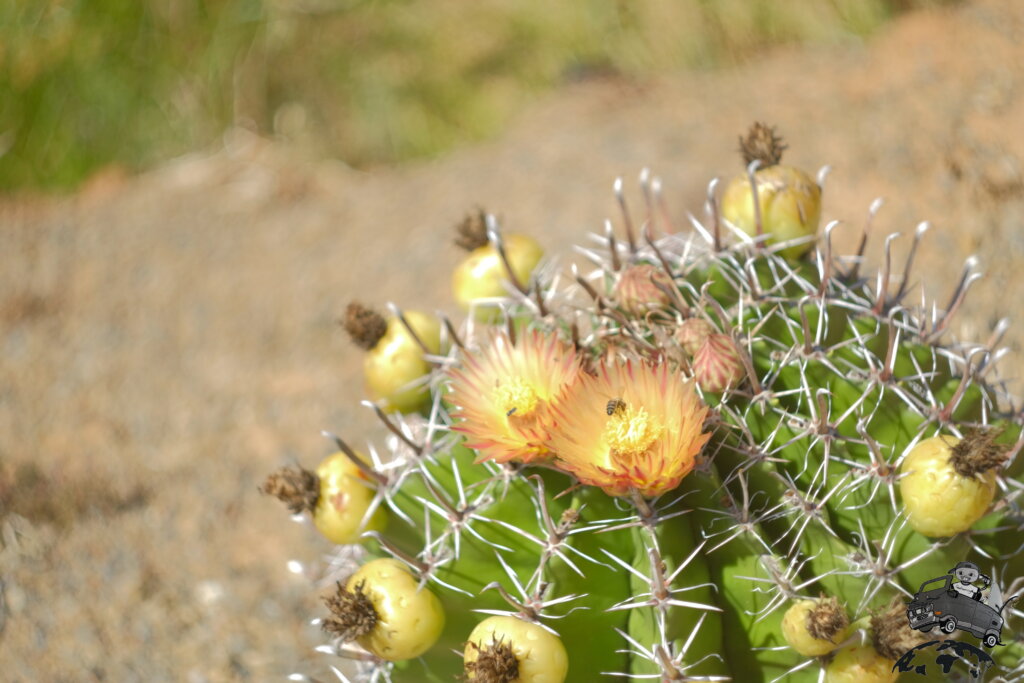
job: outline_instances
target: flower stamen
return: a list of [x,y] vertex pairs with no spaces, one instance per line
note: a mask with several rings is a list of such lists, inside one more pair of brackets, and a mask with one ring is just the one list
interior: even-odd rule
[[631,405],[627,404],[625,408],[618,409],[608,420],[605,427],[604,434],[613,457],[627,456],[633,457],[643,454],[658,439],[662,436],[664,429],[657,419],[642,406],[635,408]]
[[494,397],[498,408],[506,413],[509,418],[519,419],[529,417],[537,409],[540,399],[534,387],[520,377],[514,377],[495,388]]

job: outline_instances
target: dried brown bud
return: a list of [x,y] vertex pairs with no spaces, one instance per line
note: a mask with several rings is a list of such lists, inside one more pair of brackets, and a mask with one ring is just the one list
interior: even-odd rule
[[468,252],[487,245],[489,241],[487,234],[487,212],[479,206],[475,213],[468,213],[456,227],[457,235],[453,242],[458,246]]
[[385,334],[387,329],[387,321],[377,312],[364,306],[356,301],[347,305],[345,317],[340,321],[354,343],[364,350],[372,350]]
[[347,642],[354,640],[371,632],[379,620],[379,616],[371,601],[364,592],[364,580],[355,585],[354,591],[350,591],[338,582],[335,594],[323,598],[331,614],[322,621],[322,630]]
[[744,159],[745,164],[749,165],[754,159],[760,161],[760,168],[766,168],[780,163],[783,152],[787,147],[776,133],[774,127],[770,127],[761,122],[755,122],[745,136],[740,136],[740,151]]
[[996,444],[995,440],[1003,433],[1004,429],[995,429],[983,430],[972,429],[965,430],[963,439],[953,447],[950,457],[950,461],[957,473],[964,477],[975,477],[1003,464],[1007,458],[1009,446],[1001,444]]
[[289,510],[294,514],[314,511],[320,494],[320,481],[318,476],[313,472],[300,467],[285,467],[268,476],[260,489],[262,493],[274,496],[286,504]]
[[900,601],[894,600],[889,606],[872,615],[870,623],[874,648],[882,656],[891,660],[899,660],[903,654],[928,640],[925,636],[909,627],[906,614],[906,606]]
[[511,645],[492,635],[492,642],[481,649],[476,643],[470,642],[469,646],[475,649],[478,653],[477,658],[473,661],[466,662],[464,680],[476,683],[513,683],[519,680],[519,662]]
[[807,630],[812,637],[822,640],[837,642],[844,636],[849,624],[849,620],[845,610],[839,603],[838,599],[834,596],[830,598],[821,597],[807,615]]

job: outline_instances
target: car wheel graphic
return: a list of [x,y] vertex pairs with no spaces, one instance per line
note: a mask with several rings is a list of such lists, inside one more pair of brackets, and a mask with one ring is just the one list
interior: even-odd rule
[[986,634],[983,640],[983,645],[988,648],[995,647],[998,643],[998,638],[997,634],[991,633]]
[[941,622],[941,629],[944,633],[949,634],[953,633],[956,629],[956,619],[953,617],[948,617]]

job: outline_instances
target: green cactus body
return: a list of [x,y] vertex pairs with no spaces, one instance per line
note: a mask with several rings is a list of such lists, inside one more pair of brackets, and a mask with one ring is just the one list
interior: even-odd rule
[[[967,428],[1006,429],[997,440],[1008,452],[1020,441],[1021,417],[989,368],[996,349],[948,340],[946,313],[913,308],[899,288],[885,286],[896,277],[863,278],[819,244],[817,262],[789,262],[784,253],[747,243],[721,246],[716,225],[699,226],[693,235],[669,235],[639,247],[604,239],[609,251],[583,250],[601,269],[576,281],[535,279],[538,290],[506,302],[513,335],[532,328],[573,341],[586,371],[620,358],[677,366],[685,376],[689,366],[672,333],[695,310],[738,343],[754,376],[720,394],[706,395],[708,440],[697,464],[676,489],[646,499],[638,494],[613,497],[592,486],[580,486],[552,460],[526,466],[477,462],[479,454],[461,445],[445,395],[446,369],[435,369],[433,409],[428,420],[413,415],[390,425],[418,447],[418,454],[400,441],[381,467],[380,497],[393,513],[388,533],[370,554],[404,558],[443,601],[448,621],[440,642],[418,661],[396,664],[367,660],[360,675],[385,675],[396,681],[450,680],[463,670],[458,655],[471,629],[489,612],[518,614],[558,632],[569,654],[569,681],[595,681],[609,674],[670,680],[817,681],[831,656],[807,659],[788,647],[781,630],[782,615],[795,600],[836,596],[855,624],[856,639],[871,642],[867,618],[894,599],[907,602],[920,585],[967,559],[998,573],[1004,592],[1013,578],[1024,577],[1024,518],[1016,502],[1020,458],[1004,463],[994,508],[971,529],[947,539],[929,539],[908,526],[898,488],[898,464],[915,443],[938,434],[961,435]],[[614,304],[610,275],[625,264],[645,264],[665,272],[678,291],[662,309],[632,313]],[[1024,646],[1007,625],[992,655],[1007,677],[1020,672]],[[463,347],[489,343],[482,337],[453,345],[449,364],[459,365]],[[608,396],[608,420],[629,402]],[[966,275],[952,301],[960,301]]]

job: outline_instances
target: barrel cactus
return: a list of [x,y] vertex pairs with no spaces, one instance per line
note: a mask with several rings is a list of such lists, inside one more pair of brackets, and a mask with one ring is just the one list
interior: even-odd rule
[[[1017,503],[1021,417],[995,371],[1004,323],[983,344],[955,341],[950,324],[974,277],[970,260],[944,307],[910,296],[911,268],[924,228],[915,230],[905,265],[895,267],[887,238],[880,272],[868,275],[862,266],[867,230],[856,255],[833,253],[830,223],[819,234],[786,239],[764,223],[751,235],[723,218],[712,182],[703,221],[691,216],[686,231],[667,224],[656,182],[644,173],[645,220],[631,214],[616,183],[623,212],[618,232],[610,224],[581,252],[593,268],[557,274],[542,265],[527,281],[508,288],[497,325],[443,323],[445,354],[427,354],[431,403],[423,412],[401,415],[367,401],[388,431],[387,447],[364,459],[334,434],[329,437],[364,473],[350,481],[373,491],[360,544],[339,547],[333,589],[319,618],[327,633],[325,651],[354,661],[356,680],[596,681],[608,676],[634,679],[772,681],[896,681],[895,660],[914,645],[948,636],[910,631],[905,606],[923,583],[970,559],[1005,588],[1024,573],[1024,523]],[[416,658],[394,661],[360,647],[375,620],[357,623],[362,633],[331,630],[353,595],[348,575],[376,557],[398,563],[444,606],[436,642]],[[990,653],[1003,676],[1021,676],[1024,647],[1010,624]],[[970,665],[930,672],[933,680],[971,677]],[[923,446],[929,477],[903,466]],[[980,501],[928,506],[928,500],[958,500],[976,490]],[[500,226],[490,217],[489,239],[502,250]],[[370,524],[387,509],[387,528]],[[907,477],[914,477],[913,492],[900,490]]]

